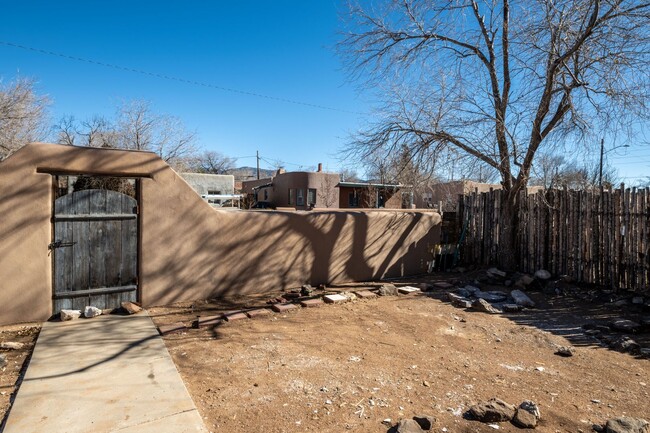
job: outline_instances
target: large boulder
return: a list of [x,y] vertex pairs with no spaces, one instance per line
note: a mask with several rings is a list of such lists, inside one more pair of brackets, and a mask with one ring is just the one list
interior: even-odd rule
[[542,269],[541,269],[537,271],[534,274],[536,278],[540,280],[545,281],[549,280],[551,277],[551,275],[549,271]]
[[490,422],[499,422],[510,421],[514,418],[516,410],[515,406],[514,406],[496,398],[494,398],[470,407],[469,411],[469,415],[476,420],[487,423]]
[[606,422],[605,429],[605,433],[650,433],[650,424],[645,419],[628,417],[618,417],[620,418],[611,419]]

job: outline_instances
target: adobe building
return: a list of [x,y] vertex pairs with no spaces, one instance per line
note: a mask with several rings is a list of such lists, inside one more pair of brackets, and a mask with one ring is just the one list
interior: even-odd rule
[[404,186],[397,184],[390,184],[359,182],[341,182],[338,184],[339,194],[339,208],[343,209],[348,208],[373,208],[396,209],[406,209],[410,208],[411,193],[403,191]]
[[333,208],[337,208],[339,203],[339,191],[337,186],[341,177],[337,174],[323,172],[320,163],[317,172],[286,172],[280,168],[274,177],[256,180],[244,181],[242,187],[242,192],[251,196],[253,202],[263,202],[271,204],[277,208],[293,208],[297,210],[303,210]]
[[[230,196],[234,195],[235,187],[234,175],[225,175],[183,172],[178,174],[202,197],[219,195]],[[207,198],[208,203],[218,205],[222,205],[222,200],[218,198]]]

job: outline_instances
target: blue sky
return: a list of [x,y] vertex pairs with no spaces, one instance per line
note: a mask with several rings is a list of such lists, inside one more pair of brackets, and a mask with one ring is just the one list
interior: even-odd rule
[[[27,1],[3,3],[0,41],[207,84],[333,108],[322,109],[169,80],[45,54],[0,44],[0,77],[7,81],[19,75],[37,79],[39,92],[49,95],[53,103],[51,109],[53,123],[66,114],[84,120],[97,114],[111,117],[120,101],[143,99],[150,101],[157,112],[179,116],[189,129],[197,131],[201,147],[238,158],[238,165],[255,165],[255,152],[259,150],[264,168],[280,160],[289,171],[310,168],[322,162],[327,170],[336,171],[344,166],[337,157],[349,134],[363,126],[364,116],[359,114],[371,112],[371,102],[358,94],[355,85],[349,82],[334,48],[344,6],[343,0],[213,1]],[[606,159],[617,168],[622,179],[631,185],[650,170],[650,153],[646,145],[608,152]]]
[[[336,156],[350,132],[358,128],[362,119],[357,113],[369,110],[347,78],[334,51],[342,2],[334,1],[242,1],[163,2],[139,1],[42,1],[6,2],[3,6],[0,40],[49,51],[203,83],[338,109],[327,110],[177,82],[48,55],[0,44],[0,75],[6,82],[18,75],[35,78],[38,82],[38,91],[49,95],[53,102],[51,109],[53,121],[68,113],[82,120],[96,114],[111,116],[120,100],[149,99],[155,111],[180,117],[189,129],[196,130],[203,148],[219,151],[231,157],[252,156],[258,149],[264,160],[285,162],[289,170],[316,166],[319,161],[332,171],[341,166]],[[242,165],[255,165],[255,158],[242,158],[237,162]]]

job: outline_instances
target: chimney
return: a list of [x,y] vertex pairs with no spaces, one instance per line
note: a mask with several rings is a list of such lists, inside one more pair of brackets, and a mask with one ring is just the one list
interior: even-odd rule
[[318,168],[317,172],[322,172],[322,163],[318,163]]

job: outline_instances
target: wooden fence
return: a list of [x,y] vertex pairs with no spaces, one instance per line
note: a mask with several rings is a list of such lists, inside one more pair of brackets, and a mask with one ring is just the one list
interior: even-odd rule
[[[626,188],[622,184],[620,189],[612,191],[601,191],[547,190],[521,197],[522,205],[519,214],[520,226],[517,236],[516,252],[520,271],[532,273],[539,269],[546,269],[554,275],[568,275],[577,281],[624,289],[637,290],[647,289],[650,284],[650,210],[649,189]],[[499,236],[503,222],[499,211],[503,192],[498,190],[461,196],[459,202],[459,226],[462,230],[461,261],[466,264],[499,265],[500,259]]]

